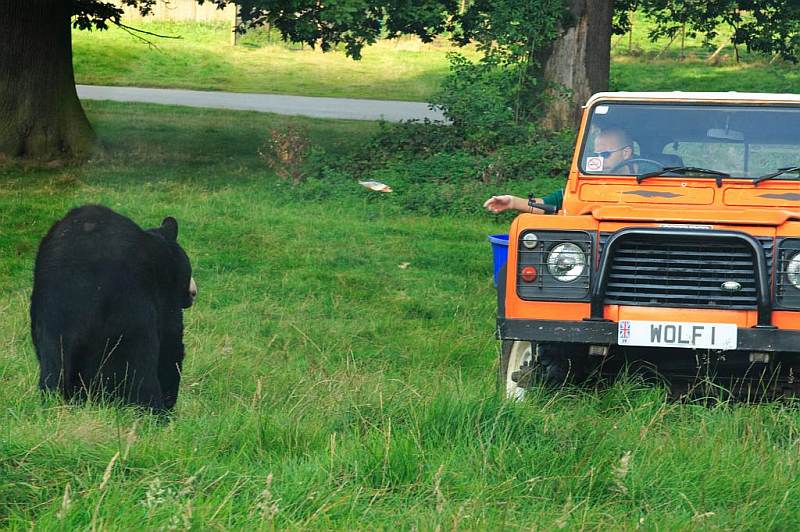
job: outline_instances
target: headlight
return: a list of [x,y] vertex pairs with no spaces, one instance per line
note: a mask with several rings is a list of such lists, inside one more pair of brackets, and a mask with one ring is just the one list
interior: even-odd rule
[[794,254],[788,262],[786,269],[787,276],[789,281],[795,288],[800,289],[800,252]]
[[[547,265],[549,273],[557,280],[563,282],[571,282],[578,278],[584,273],[587,263],[584,251],[577,245],[573,243],[561,243],[552,248],[547,257]],[[796,279],[800,282],[800,253],[794,257],[798,258]]]

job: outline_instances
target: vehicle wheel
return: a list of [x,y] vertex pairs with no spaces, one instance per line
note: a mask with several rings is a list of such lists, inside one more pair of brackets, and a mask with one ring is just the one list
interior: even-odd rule
[[531,342],[525,341],[503,340],[498,378],[498,383],[506,398],[514,400],[522,400],[531,382],[535,359],[533,346]]
[[528,341],[504,340],[502,347],[498,383],[508,399],[520,400],[524,398],[526,390],[534,383],[540,383],[548,387],[559,388],[571,382],[583,382],[589,374],[587,357],[575,355],[582,347],[575,344],[533,344]]

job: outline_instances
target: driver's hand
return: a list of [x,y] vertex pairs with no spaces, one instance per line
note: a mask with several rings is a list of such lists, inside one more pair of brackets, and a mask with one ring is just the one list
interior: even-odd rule
[[503,212],[511,208],[513,196],[509,195],[501,195],[499,196],[493,196],[487,200],[483,205],[486,209],[494,213],[498,213]]

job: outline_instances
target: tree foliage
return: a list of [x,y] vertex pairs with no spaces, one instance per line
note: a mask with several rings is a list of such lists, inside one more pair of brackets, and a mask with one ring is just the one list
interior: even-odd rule
[[474,0],[461,14],[457,15],[453,26],[455,42],[462,45],[474,42],[483,53],[494,58],[500,63],[516,64],[522,61],[534,62],[537,51],[549,45],[557,37],[561,27],[568,27],[572,21],[572,16],[564,0]]
[[[564,0],[475,0],[463,3],[458,0],[420,0],[400,2],[393,0],[335,0],[323,4],[315,0],[196,0],[211,3],[221,7],[235,2],[239,7],[243,27],[269,24],[280,32],[284,39],[328,50],[342,43],[350,56],[358,58],[364,46],[371,44],[381,37],[393,38],[403,34],[414,34],[426,42],[448,31],[458,44],[474,42],[501,64],[519,64],[521,59],[557,36],[559,28],[570,27],[570,13]],[[629,14],[633,11],[641,12],[654,23],[650,38],[673,37],[680,31],[686,30],[688,36],[702,35],[708,42],[716,38],[720,27],[731,28],[733,45],[744,45],[750,51],[777,55],[792,61],[800,60],[800,0],[615,0],[614,32],[620,34],[630,29]],[[150,13],[157,0],[121,0],[118,5],[102,0],[72,0],[73,26],[80,29],[106,29],[109,23],[120,25],[124,7],[135,7],[144,15]]]
[[[268,24],[280,33],[284,40],[301,43],[327,51],[339,45],[343,45],[347,54],[356,59],[360,58],[363,47],[372,44],[382,37],[393,38],[403,34],[417,35],[423,42],[429,42],[449,29],[453,14],[458,11],[460,4],[457,0],[421,0],[399,2],[392,0],[335,0],[323,3],[316,0],[196,0],[201,4],[206,2],[214,4],[221,8],[229,4],[237,4],[241,21],[241,29]],[[122,7],[100,0],[73,0],[74,26],[81,29],[106,29],[109,23],[121,25]],[[150,13],[157,0],[122,0],[121,5],[136,8],[144,15]]]
[[649,37],[654,40],[663,37],[672,38],[685,29],[688,37],[702,36],[708,44],[716,38],[721,27],[728,27],[731,31],[731,41],[738,51],[738,46],[745,46],[748,51],[777,56],[796,63],[800,57],[800,2],[796,0],[616,0],[615,32],[622,33],[630,28],[629,12],[634,10],[642,12],[654,24]]
[[120,26],[123,13],[123,6],[138,8],[142,15],[146,15],[150,13],[157,0],[121,0],[121,6],[99,0],[72,0],[73,26],[78,29],[87,30],[97,29],[102,30],[107,29],[109,22]]
[[[371,44],[383,36],[393,38],[403,34],[417,35],[423,42],[429,42],[445,31],[450,17],[459,8],[456,0],[417,0],[413,2],[399,2],[392,0],[335,0],[323,3],[313,0],[239,0],[238,3],[243,24],[254,26],[268,24],[279,31],[284,39],[296,42],[302,42],[326,51],[342,43],[348,56],[358,59],[364,46]],[[212,0],[219,5],[225,4],[227,0]]]
[[[572,24],[572,16],[565,0],[475,0],[454,18],[450,28],[454,42],[460,45],[475,43],[482,56],[477,64],[472,64],[462,56],[456,55],[451,58],[451,74],[437,100],[455,124],[475,121],[477,115],[484,116],[478,120],[498,119],[507,113],[512,123],[521,124],[537,116],[544,93],[541,72],[541,61],[543,54],[564,28]],[[474,108],[469,102],[477,103],[480,93],[487,95],[483,104],[491,109]],[[485,131],[500,131],[495,124]]]

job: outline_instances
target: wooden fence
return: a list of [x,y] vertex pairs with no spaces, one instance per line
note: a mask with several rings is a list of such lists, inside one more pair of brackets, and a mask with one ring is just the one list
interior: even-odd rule
[[[125,13],[123,20],[129,22],[143,20],[168,21],[204,22],[228,22],[233,25],[236,15],[235,6],[229,5],[220,11],[214,4],[207,2],[202,5],[198,5],[195,0],[158,0],[154,6],[152,14],[143,18],[135,8],[125,7]],[[114,0],[114,4],[121,5],[121,0]]]

